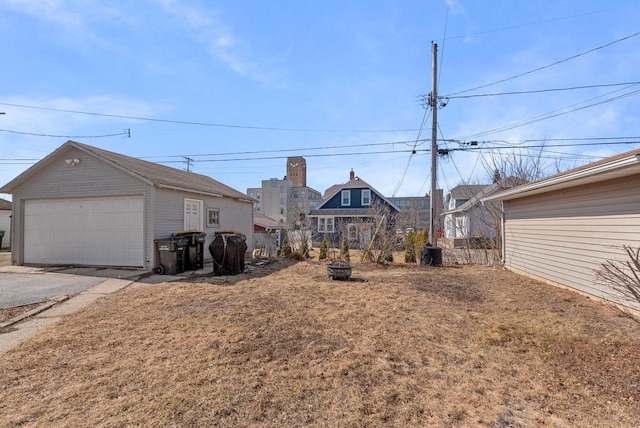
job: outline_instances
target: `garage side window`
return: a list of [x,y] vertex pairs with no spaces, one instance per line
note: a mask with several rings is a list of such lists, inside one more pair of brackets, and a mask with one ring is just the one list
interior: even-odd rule
[[220,210],[216,208],[208,208],[207,211],[207,225],[205,225],[209,228],[219,228],[220,226]]
[[186,198],[184,200],[184,230],[196,230],[200,231],[203,230],[203,202],[204,201]]

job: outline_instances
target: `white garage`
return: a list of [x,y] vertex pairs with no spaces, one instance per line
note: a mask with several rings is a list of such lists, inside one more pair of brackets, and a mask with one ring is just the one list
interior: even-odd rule
[[143,208],[143,200],[141,196],[118,197],[29,200],[25,201],[24,214],[24,236],[25,242],[24,263],[74,264],[124,266],[136,266],[140,267],[144,265]]
[[167,239],[174,233],[186,230],[198,230],[206,233],[205,249],[213,239],[215,232],[223,230],[237,230],[246,235],[250,251],[253,247],[253,200],[246,195],[206,176],[157,164],[72,141],[68,141],[5,185],[0,188],[0,193],[12,194],[11,215],[11,263],[15,265],[29,264],[42,265],[76,265],[141,267],[152,271],[160,263],[155,241]]

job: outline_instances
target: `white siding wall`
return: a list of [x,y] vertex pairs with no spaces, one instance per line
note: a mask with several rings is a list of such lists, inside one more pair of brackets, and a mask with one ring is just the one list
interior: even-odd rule
[[597,284],[594,273],[606,259],[624,260],[621,245],[640,246],[640,176],[635,176],[504,202],[505,216],[505,266],[529,275],[591,294],[601,296],[610,290]]
[[[248,251],[252,251],[254,247],[253,226],[253,204],[249,202],[243,202],[230,198],[211,197],[192,193],[175,191],[167,189],[156,189],[156,213],[154,221],[156,225],[155,235],[154,239],[161,239],[169,237],[173,233],[184,230],[184,198],[203,200],[204,231],[207,235],[205,246],[204,259],[211,259],[208,248],[216,231],[236,230],[246,235]],[[208,208],[220,209],[220,228],[206,228],[206,216]]]
[[7,210],[0,210],[0,230],[4,230],[5,232],[4,238],[2,239],[1,248],[5,249],[10,247],[11,219],[11,211]]
[[[152,225],[149,214],[151,210],[150,186],[126,173],[76,149],[72,149],[62,154],[59,158],[55,158],[43,170],[32,175],[27,182],[15,188],[12,197],[15,211],[14,228],[12,232],[12,260],[15,265],[24,263],[23,233],[24,201],[28,199],[47,199],[77,197],[112,196],[119,195],[142,195],[145,207],[144,236],[147,243],[145,258],[147,264],[146,268],[151,268],[151,262],[153,258],[153,242],[149,243],[148,237],[152,236]],[[65,163],[65,159],[80,158],[80,163],[74,166]]]

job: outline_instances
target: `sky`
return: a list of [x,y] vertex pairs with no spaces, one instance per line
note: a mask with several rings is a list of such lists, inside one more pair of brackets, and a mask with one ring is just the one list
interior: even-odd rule
[[0,185],[4,185],[69,140],[203,174],[243,192],[271,178],[282,178],[286,173],[286,156],[304,156],[307,163],[307,185],[321,192],[335,184],[348,182],[350,170],[385,196],[423,196],[430,191],[432,111],[425,102],[432,90],[433,73],[432,52],[437,45],[437,147],[449,153],[438,156],[437,187],[447,190],[461,183],[489,183],[493,163],[505,156],[540,157],[547,175],[639,147],[640,73],[640,2],[576,0],[551,1],[387,0],[207,0],[0,0],[0,113]]

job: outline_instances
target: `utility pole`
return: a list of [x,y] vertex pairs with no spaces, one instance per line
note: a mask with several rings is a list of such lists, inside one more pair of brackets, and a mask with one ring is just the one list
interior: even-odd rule
[[431,180],[430,203],[429,239],[432,246],[436,247],[435,232],[435,226],[437,213],[436,210],[436,202],[437,184],[436,180],[437,176],[437,156],[438,152],[437,143],[437,111],[438,107],[437,102],[437,44],[432,42],[432,89],[429,100],[429,103],[432,109],[432,123],[431,146]]
[[186,166],[186,171],[190,172],[191,170],[191,166],[193,162],[193,159],[189,158],[191,157],[184,157],[187,167]]

